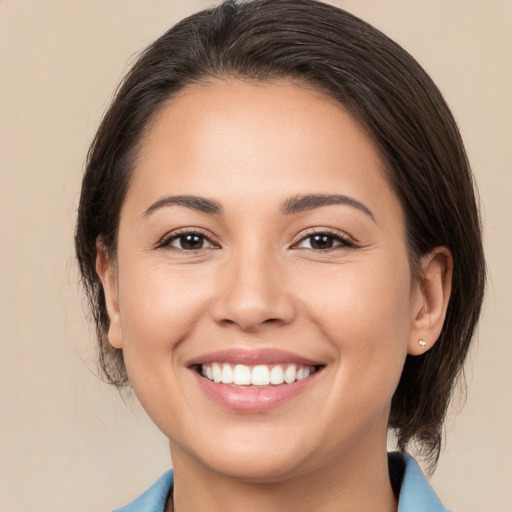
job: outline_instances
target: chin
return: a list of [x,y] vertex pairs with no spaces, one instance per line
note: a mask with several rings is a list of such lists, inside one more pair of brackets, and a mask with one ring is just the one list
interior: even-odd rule
[[282,441],[282,436],[275,435],[271,441],[265,440],[267,436],[252,432],[254,436],[250,439],[228,439],[232,436],[227,435],[224,444],[220,438],[214,443],[207,446],[194,446],[194,452],[193,456],[198,464],[219,475],[247,483],[270,483],[283,481],[303,472],[304,464],[307,458],[307,452],[303,443],[296,441],[290,442],[290,436],[286,442]]
[[285,456],[281,453],[273,454],[269,454],[266,449],[263,454],[261,449],[259,454],[249,458],[237,456],[224,458],[221,460],[217,459],[209,465],[210,469],[229,478],[235,479],[247,483],[274,483],[284,481],[301,472],[300,469],[302,465],[298,458],[298,454],[296,453],[289,457]]

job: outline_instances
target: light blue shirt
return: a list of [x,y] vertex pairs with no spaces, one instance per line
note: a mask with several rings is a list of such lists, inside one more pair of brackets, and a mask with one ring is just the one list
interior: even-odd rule
[[[405,455],[404,458],[405,466],[405,470],[400,490],[398,512],[449,512],[442,504],[430,485],[425,478],[418,464],[412,457]],[[165,512],[166,502],[173,485],[173,471],[169,470],[160,477],[154,484],[135,500],[124,507],[118,509],[113,512]],[[392,463],[392,457],[389,462]]]

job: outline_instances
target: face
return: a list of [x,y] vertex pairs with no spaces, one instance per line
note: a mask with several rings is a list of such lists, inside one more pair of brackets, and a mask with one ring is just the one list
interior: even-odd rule
[[111,324],[109,338],[114,346],[121,347],[135,393],[154,422],[170,439],[172,456],[222,474],[250,480],[276,480],[353,460],[370,448],[385,447],[390,402],[410,344],[417,336],[415,321],[422,302],[420,286],[411,281],[402,209],[385,176],[381,159],[367,134],[344,108],[319,93],[290,83],[256,84],[234,81],[220,81],[186,89],[167,102],[146,132],[120,217],[117,259],[110,278],[104,278]]

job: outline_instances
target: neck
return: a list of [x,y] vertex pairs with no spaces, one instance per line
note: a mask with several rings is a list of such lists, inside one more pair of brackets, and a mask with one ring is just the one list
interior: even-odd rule
[[214,471],[202,465],[179,450],[172,449],[175,477],[173,500],[169,505],[167,512],[207,512],[254,512],[264,510],[268,512],[361,512],[370,510],[378,512],[396,512],[397,504],[389,479],[387,456],[385,450],[366,454],[360,454],[356,457],[343,457],[343,461],[329,466],[323,465],[315,471],[297,474],[270,482],[243,481]]

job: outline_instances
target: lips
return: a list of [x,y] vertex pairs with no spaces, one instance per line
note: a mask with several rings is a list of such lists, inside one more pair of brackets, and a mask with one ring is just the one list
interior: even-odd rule
[[196,357],[186,362],[186,366],[202,365],[220,361],[231,364],[261,365],[262,364],[270,365],[283,364],[293,364],[307,366],[313,366],[322,365],[322,361],[315,361],[291,352],[274,349],[261,349],[257,350],[237,349],[227,349],[213,352]]
[[292,353],[278,350],[265,350],[253,351],[230,349],[203,355],[190,361],[187,365],[195,375],[201,390],[211,399],[229,409],[242,412],[264,412],[286,403],[307,389],[325,365],[320,362],[311,360]]

